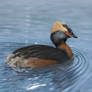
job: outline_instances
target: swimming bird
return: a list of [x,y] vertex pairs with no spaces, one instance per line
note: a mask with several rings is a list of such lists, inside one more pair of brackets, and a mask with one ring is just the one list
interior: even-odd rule
[[55,22],[53,25],[51,33],[50,38],[52,42],[55,46],[56,47],[45,45],[33,45],[21,48],[16,50],[11,54],[7,56],[6,62],[9,66],[13,67],[17,68],[15,67],[26,68],[32,68],[43,67],[55,64],[63,64],[71,61],[69,61],[73,56],[73,54],[71,49],[66,43],[67,39],[72,37],[77,38],[77,36],[73,33],[71,28],[67,26],[69,25],[65,24],[67,23]]

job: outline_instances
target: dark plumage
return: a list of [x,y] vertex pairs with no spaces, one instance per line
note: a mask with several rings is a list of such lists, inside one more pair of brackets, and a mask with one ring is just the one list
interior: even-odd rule
[[25,47],[17,50],[12,53],[16,56],[13,57],[23,57],[24,59],[28,59],[28,58],[32,57],[35,58],[33,57],[37,58],[49,60],[56,60],[60,63],[62,63],[67,60],[69,59],[69,57],[66,52],[65,50],[61,49],[48,46],[44,45],[33,45],[31,46]]

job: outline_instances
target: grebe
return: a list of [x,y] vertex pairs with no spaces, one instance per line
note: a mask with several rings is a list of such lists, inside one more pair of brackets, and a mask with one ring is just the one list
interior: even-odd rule
[[72,58],[73,54],[71,48],[66,44],[66,40],[71,37],[77,38],[77,36],[72,32],[71,28],[68,27],[66,23],[55,22],[53,25],[50,38],[51,38],[51,40],[55,46],[56,47],[53,47],[45,45],[34,45],[21,48],[16,50],[11,54],[8,56],[7,57],[6,62],[9,66],[14,67],[16,68],[17,66],[21,68],[34,68],[48,66],[54,64],[62,64],[69,61]]

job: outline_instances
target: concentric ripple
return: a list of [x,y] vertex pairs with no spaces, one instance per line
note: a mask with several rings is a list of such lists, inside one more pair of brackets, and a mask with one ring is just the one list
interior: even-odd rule
[[74,58],[74,64],[68,69],[74,71],[74,75],[76,75],[76,77],[81,76],[81,75],[85,74],[88,69],[89,64],[88,63],[86,59],[88,57],[83,56],[85,55],[83,54],[78,50],[73,48]]
[[[89,65],[87,61],[85,56],[83,55],[85,54],[83,54],[78,50],[75,48],[73,48],[74,57],[74,61],[73,64],[67,67],[63,68],[64,70],[63,71],[65,71],[60,74],[60,72],[57,72],[55,77],[53,81],[54,81],[56,85],[55,86],[59,84],[59,86],[57,88],[61,89],[59,90],[64,90],[68,88],[77,83],[78,86],[79,83],[81,78],[84,76],[86,77],[87,76],[87,72],[89,68],[88,69]],[[62,66],[59,68],[62,70]],[[58,75],[60,76],[57,76]]]

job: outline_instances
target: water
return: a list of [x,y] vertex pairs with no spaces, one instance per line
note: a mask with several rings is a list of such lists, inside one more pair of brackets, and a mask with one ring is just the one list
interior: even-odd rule
[[[92,6],[92,1],[90,0],[76,0],[78,1],[72,0],[39,0],[37,3],[37,0],[10,0],[4,1],[6,0],[0,0],[0,92],[31,92],[61,92],[92,92],[92,61],[91,63],[92,57],[91,53],[92,51],[92,47],[91,49],[92,43],[92,20],[91,22],[92,12],[91,10]],[[16,71],[16,70],[11,68],[5,64],[5,57],[10,53],[16,49],[21,47],[26,46],[33,44],[44,44],[53,46],[49,38],[52,25],[54,21],[64,21],[68,24],[69,24],[72,29],[74,32],[79,38],[77,39],[69,39],[68,42],[67,42],[72,49],[74,54],[74,64],[70,65],[70,66],[65,68],[60,65],[57,65],[50,67],[42,69],[41,68],[37,69],[20,70]]]

